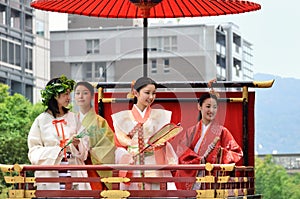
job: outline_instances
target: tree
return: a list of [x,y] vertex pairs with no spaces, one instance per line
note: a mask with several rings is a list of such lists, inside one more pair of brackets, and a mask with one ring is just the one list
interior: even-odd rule
[[[7,164],[12,165],[16,163],[23,164],[29,164],[28,155],[27,137],[31,126],[35,118],[42,112],[44,108],[40,102],[34,105],[30,102],[23,96],[19,94],[15,94],[10,96],[8,91],[9,87],[4,84],[0,84],[0,145],[0,164]],[[7,186],[4,181],[3,174],[4,173],[0,172],[0,191]]]
[[296,199],[300,198],[300,192],[299,186],[300,178],[298,175],[294,176],[290,176],[283,167],[274,163],[271,155],[264,157],[264,160],[256,158],[255,163],[255,177],[256,177],[255,181],[256,193],[258,194],[262,194],[264,199]]
[[8,91],[9,87],[4,84],[0,84],[0,133],[1,131],[0,138],[0,155],[0,164],[16,164],[14,163],[24,164],[29,163],[27,155],[28,151],[27,142],[27,136],[33,121],[36,116],[43,111],[43,105],[39,104],[34,105],[23,96],[24,95],[16,94],[10,96]]

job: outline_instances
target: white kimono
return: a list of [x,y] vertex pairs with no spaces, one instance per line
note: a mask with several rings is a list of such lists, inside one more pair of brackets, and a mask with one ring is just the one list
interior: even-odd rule
[[[75,113],[69,112],[62,117],[54,118],[50,113],[44,112],[37,117],[31,127],[28,137],[28,146],[29,150],[28,155],[31,164],[36,165],[60,165],[64,155],[60,155],[61,148],[60,143],[62,139],[62,132],[61,123],[57,123],[57,130],[52,122],[56,120],[60,120],[64,119],[65,123],[63,124],[63,128],[65,139],[69,139],[73,135],[77,133],[77,119]],[[71,143],[69,149],[71,153],[71,158],[67,160],[69,165],[84,165],[84,161],[87,157],[88,153],[88,149],[86,143],[87,138],[83,137],[80,141],[80,143],[78,146],[78,151]],[[59,190],[60,188],[59,183],[37,183],[37,189],[42,190]],[[58,177],[59,173],[56,171],[36,171],[35,174],[36,177]],[[80,189],[88,190],[91,189],[89,183],[73,183],[73,187]],[[71,177],[87,177],[87,172],[83,170],[81,171],[71,171]]]
[[[138,151],[138,132],[131,139],[127,136],[130,131],[136,126],[137,122],[135,120],[131,110],[125,110],[112,115],[113,124],[116,136],[122,146],[117,146],[115,153],[115,162],[118,164],[129,164],[129,162],[122,162],[121,160],[123,155],[135,153],[135,155]],[[172,113],[170,111],[159,109],[152,109],[148,119],[147,119],[143,125],[143,131],[145,146],[147,146],[147,143],[150,137],[156,133],[162,127],[170,122]],[[178,164],[178,159],[171,145],[167,142],[165,147],[156,151],[152,154],[145,155],[144,165],[169,164]],[[146,171],[144,175],[145,177],[149,176],[154,177],[170,177],[173,175],[168,171]],[[121,189],[138,189],[140,188],[132,183],[128,187],[128,185],[121,184]],[[174,183],[168,183],[168,189],[176,189]],[[153,184],[149,189],[160,189],[158,184]],[[132,176],[140,176],[140,171],[134,171]],[[158,164],[158,158],[160,162]]]

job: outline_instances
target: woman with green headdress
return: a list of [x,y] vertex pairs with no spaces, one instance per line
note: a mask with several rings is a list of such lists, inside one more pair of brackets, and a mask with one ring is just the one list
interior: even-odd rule
[[[28,155],[30,162],[34,165],[53,165],[68,164],[83,165],[88,155],[88,149],[85,139],[80,139],[75,137],[77,134],[77,118],[75,114],[69,111],[68,106],[71,100],[70,95],[74,87],[75,81],[67,78],[64,76],[52,79],[47,84],[44,90],[41,91],[42,101],[46,108],[47,109],[36,118],[31,127],[28,137],[28,146],[29,150]],[[58,183],[36,183],[37,189],[40,190],[56,190],[63,189],[63,185]],[[58,177],[61,175],[56,171],[35,171],[35,177]],[[91,189],[89,183],[73,183],[73,189]],[[87,171],[71,171],[70,174],[73,177],[87,177]]]

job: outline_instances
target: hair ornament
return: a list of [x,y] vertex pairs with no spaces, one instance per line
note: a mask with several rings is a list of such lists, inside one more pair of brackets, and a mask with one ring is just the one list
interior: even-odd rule
[[134,86],[136,81],[134,79],[131,83],[131,91],[127,94],[127,98],[130,98],[128,99],[134,98]]
[[207,83],[209,90],[210,88],[209,93],[213,95],[215,95],[218,99],[220,96],[220,94],[214,90],[213,85],[213,83],[216,83],[218,81],[215,79],[211,79],[213,80],[208,81],[208,85]]
[[46,86],[44,90],[41,90],[42,103],[44,106],[48,106],[48,104],[51,99],[51,98],[56,97],[61,93],[65,93],[68,89],[71,91],[73,90],[75,83],[75,81],[71,79],[68,79],[65,75],[61,75],[56,81]]

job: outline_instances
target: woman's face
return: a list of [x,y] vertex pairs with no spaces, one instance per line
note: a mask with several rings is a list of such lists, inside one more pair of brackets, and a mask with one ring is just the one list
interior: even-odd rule
[[205,99],[201,107],[198,103],[198,108],[201,112],[202,115],[202,119],[203,123],[207,125],[208,124],[213,120],[214,120],[217,112],[217,103],[215,99],[213,98],[208,98],[206,99]]
[[147,107],[151,105],[154,101],[156,96],[156,90],[155,85],[151,84],[148,84],[148,85],[142,88],[139,92],[135,91],[135,95],[137,98],[137,104],[136,104],[142,111]]
[[90,90],[83,85],[78,85],[75,90],[75,100],[76,104],[80,107],[90,107],[91,105],[92,96]]
[[64,93],[59,94],[57,98],[56,98],[58,105],[58,107],[67,107],[69,104],[71,99],[70,96],[70,89],[66,89],[68,90]]

